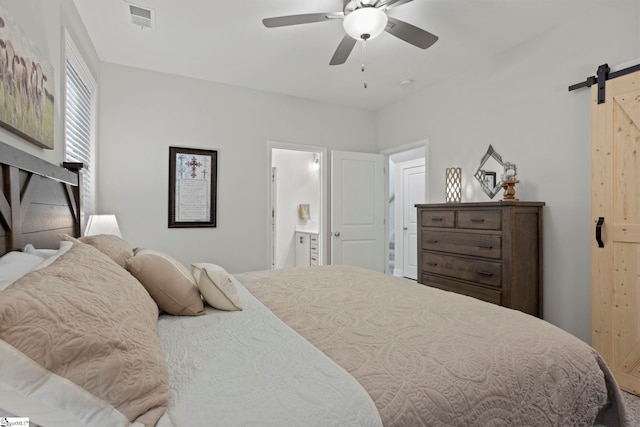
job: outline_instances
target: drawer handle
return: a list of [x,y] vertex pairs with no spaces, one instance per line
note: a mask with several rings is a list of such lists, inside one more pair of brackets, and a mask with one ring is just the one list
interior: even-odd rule
[[483,223],[485,221],[484,218],[471,218],[470,221],[474,223]]
[[493,273],[484,271],[477,271],[477,274],[489,277],[493,276]]
[[433,217],[432,216],[431,221],[436,222],[440,222],[444,220],[442,217]]
[[436,262],[426,262],[427,265],[434,266],[434,267],[438,265]]
[[479,244],[478,247],[482,249],[493,249],[493,245],[481,244]]
[[427,240],[427,243],[438,243],[438,240]]

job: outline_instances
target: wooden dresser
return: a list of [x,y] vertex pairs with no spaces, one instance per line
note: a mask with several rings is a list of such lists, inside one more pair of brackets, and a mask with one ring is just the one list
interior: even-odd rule
[[498,202],[430,204],[416,205],[418,212],[418,283],[462,294],[525,312],[542,318],[542,248],[543,202],[498,201]]

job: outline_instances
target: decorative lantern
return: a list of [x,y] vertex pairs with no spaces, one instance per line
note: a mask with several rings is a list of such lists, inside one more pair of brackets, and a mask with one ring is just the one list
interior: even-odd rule
[[446,172],[445,177],[446,187],[445,191],[446,195],[446,203],[457,203],[461,202],[462,178],[461,167],[456,168],[446,168]]

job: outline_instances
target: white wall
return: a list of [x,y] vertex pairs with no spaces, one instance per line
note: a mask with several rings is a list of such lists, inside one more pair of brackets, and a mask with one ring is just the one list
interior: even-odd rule
[[378,145],[382,149],[427,137],[430,142],[430,172],[429,177],[431,202],[444,202],[444,168],[461,165],[463,172],[463,201],[489,201],[472,177],[482,156],[490,143],[506,160],[517,164],[520,183],[515,187],[520,200],[544,201],[547,205],[544,210],[544,318],[586,341],[591,342],[590,247],[593,233],[590,218],[590,90],[568,92],[569,85],[582,81],[604,63],[615,64],[635,58],[639,52],[637,1],[608,1],[587,12],[577,9],[573,20],[496,58],[469,68],[409,99],[379,111],[376,116]]
[[[545,318],[590,342],[590,249],[592,234],[590,212],[590,91],[567,92],[567,87],[594,73],[598,65],[622,63],[640,56],[640,10],[637,0],[602,1],[598,9],[577,8],[574,20],[482,64],[470,65],[459,74],[411,98],[373,114],[357,110],[100,63],[71,0],[0,0],[55,68],[55,149],[46,151],[0,128],[0,140],[57,164],[63,160],[63,95],[64,68],[62,28],[67,27],[100,85],[99,158],[98,209],[118,214],[123,233],[132,243],[174,253],[182,262],[203,261],[218,262],[233,271],[266,268],[268,264],[267,235],[267,140],[359,151],[376,151],[371,142],[376,138],[380,150],[429,137],[430,141],[430,201],[444,201],[444,168],[460,164],[464,174],[464,201],[487,200],[471,177],[489,143],[506,159],[517,164],[520,181],[516,194],[523,200],[545,200]],[[167,229],[168,145],[219,149],[218,227],[214,229]]]
[[[4,128],[0,128],[0,140],[8,144],[55,164],[60,164],[64,159],[64,93],[65,70],[64,47],[64,34],[63,27],[67,29],[80,50],[92,74],[99,81],[99,60],[72,0],[0,0],[0,5],[12,15],[24,34],[33,42],[43,56],[54,67],[54,150],[44,149],[12,133]],[[0,38],[3,38],[1,28]]]
[[[295,261],[296,244],[294,240],[295,226],[306,226],[315,223],[317,230],[319,225],[319,212],[321,196],[320,191],[321,187],[319,169],[311,169],[315,154],[311,152],[282,149],[273,149],[272,166],[277,167],[277,195],[276,252],[275,268],[295,267]],[[300,220],[298,212],[298,206],[303,203],[310,204],[310,220]]]
[[[234,272],[269,268],[269,254],[267,246],[269,173],[267,142],[273,141],[368,152],[375,151],[374,114],[370,112],[158,73],[104,63],[101,67],[100,104],[100,174],[98,208],[102,213],[116,213],[125,238],[135,245],[153,248],[173,255],[185,264],[193,262],[214,262]],[[168,181],[168,147],[173,145],[218,150],[218,195],[217,228],[167,229]]]

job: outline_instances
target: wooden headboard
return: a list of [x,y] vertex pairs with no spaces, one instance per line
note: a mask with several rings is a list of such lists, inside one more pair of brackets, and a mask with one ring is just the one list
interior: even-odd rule
[[21,250],[28,242],[39,248],[59,248],[59,233],[66,233],[73,236],[80,236],[84,222],[80,203],[82,163],[64,163],[64,167],[57,166],[6,144],[0,142],[0,183],[2,190],[0,197],[0,255],[12,250]]

